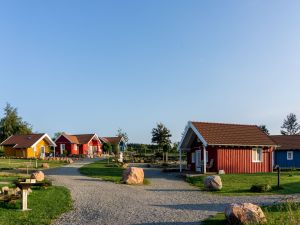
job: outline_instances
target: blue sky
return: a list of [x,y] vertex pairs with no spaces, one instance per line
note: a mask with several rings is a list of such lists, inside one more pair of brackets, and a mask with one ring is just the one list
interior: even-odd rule
[[0,106],[2,109],[7,101],[18,108],[20,115],[34,126],[34,131],[52,133],[59,131],[65,131],[71,133],[90,133],[95,132],[102,136],[114,135],[119,127],[127,132],[131,142],[142,142],[149,143],[151,139],[151,129],[159,122],[163,122],[172,132],[174,141],[178,141],[188,120],[254,124],[266,124],[273,134],[279,133],[282,122],[288,113],[293,112],[300,118],[300,62],[300,1],[171,1],[167,0],[73,1],[4,1],[0,1]]

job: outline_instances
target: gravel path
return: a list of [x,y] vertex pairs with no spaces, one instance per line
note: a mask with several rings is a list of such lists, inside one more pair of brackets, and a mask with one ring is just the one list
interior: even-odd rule
[[53,223],[57,225],[84,224],[114,224],[118,225],[135,224],[145,225],[150,224],[178,224],[183,225],[192,224],[200,224],[200,221],[218,212],[223,211],[226,205],[233,202],[250,202],[260,204],[270,204],[283,198],[282,196],[230,197],[224,197],[202,192],[179,179],[173,174],[165,174],[156,169],[145,169],[145,176],[150,180],[151,184],[146,186],[131,186],[102,181],[84,176],[78,172],[78,168],[92,161],[91,160],[72,164],[68,166],[47,171],[46,174],[50,176],[54,181],[54,185],[63,185],[70,189],[74,203],[74,210],[63,215]]

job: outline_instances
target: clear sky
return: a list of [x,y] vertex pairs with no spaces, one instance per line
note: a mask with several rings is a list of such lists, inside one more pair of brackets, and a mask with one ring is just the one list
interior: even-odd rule
[[0,0],[0,107],[4,108],[6,101],[18,108],[20,116],[33,125],[35,131],[52,134],[57,131],[65,131],[71,133],[97,133],[101,136],[114,135],[119,127],[128,133],[130,142],[151,143],[151,129],[159,122],[163,122],[172,132],[174,141],[178,141],[188,120],[254,124],[266,124],[273,134],[279,133],[282,122],[288,113],[293,112],[300,118],[300,1],[255,1],[216,1],[134,0],[104,1],[99,0],[79,1],[73,0],[29,1]]

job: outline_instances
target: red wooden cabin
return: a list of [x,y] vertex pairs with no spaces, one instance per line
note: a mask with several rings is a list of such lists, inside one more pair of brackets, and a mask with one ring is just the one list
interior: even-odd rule
[[183,138],[178,147],[181,155],[182,151],[187,151],[187,169],[193,171],[202,173],[211,172],[218,172],[223,169],[227,173],[246,173],[269,172],[273,172],[273,155],[272,153],[276,146],[270,137],[260,130],[257,126],[253,125],[225,124],[219,123],[189,122],[185,130]]
[[55,142],[57,146],[56,149],[56,154],[63,154],[64,150],[68,151],[68,155],[80,155],[78,154],[89,155],[102,154],[102,143],[97,135],[98,134],[83,134],[71,135],[64,133],[62,133],[57,139]]

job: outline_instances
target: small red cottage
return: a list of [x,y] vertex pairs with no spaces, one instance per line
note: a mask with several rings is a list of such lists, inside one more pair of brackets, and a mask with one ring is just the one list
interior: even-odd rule
[[218,172],[223,169],[227,173],[247,173],[268,172],[272,172],[273,168],[273,164],[272,153],[276,146],[276,144],[264,133],[255,125],[222,124],[222,123],[189,122],[188,124],[178,148],[180,152],[180,159],[182,151],[187,151],[187,169],[201,173],[212,172]]
[[55,142],[57,146],[56,149],[56,154],[63,154],[65,150],[69,153],[67,154],[78,155],[80,154],[87,155],[102,154],[102,143],[98,137],[97,134],[87,134],[71,135],[64,133],[62,133],[57,139]]

